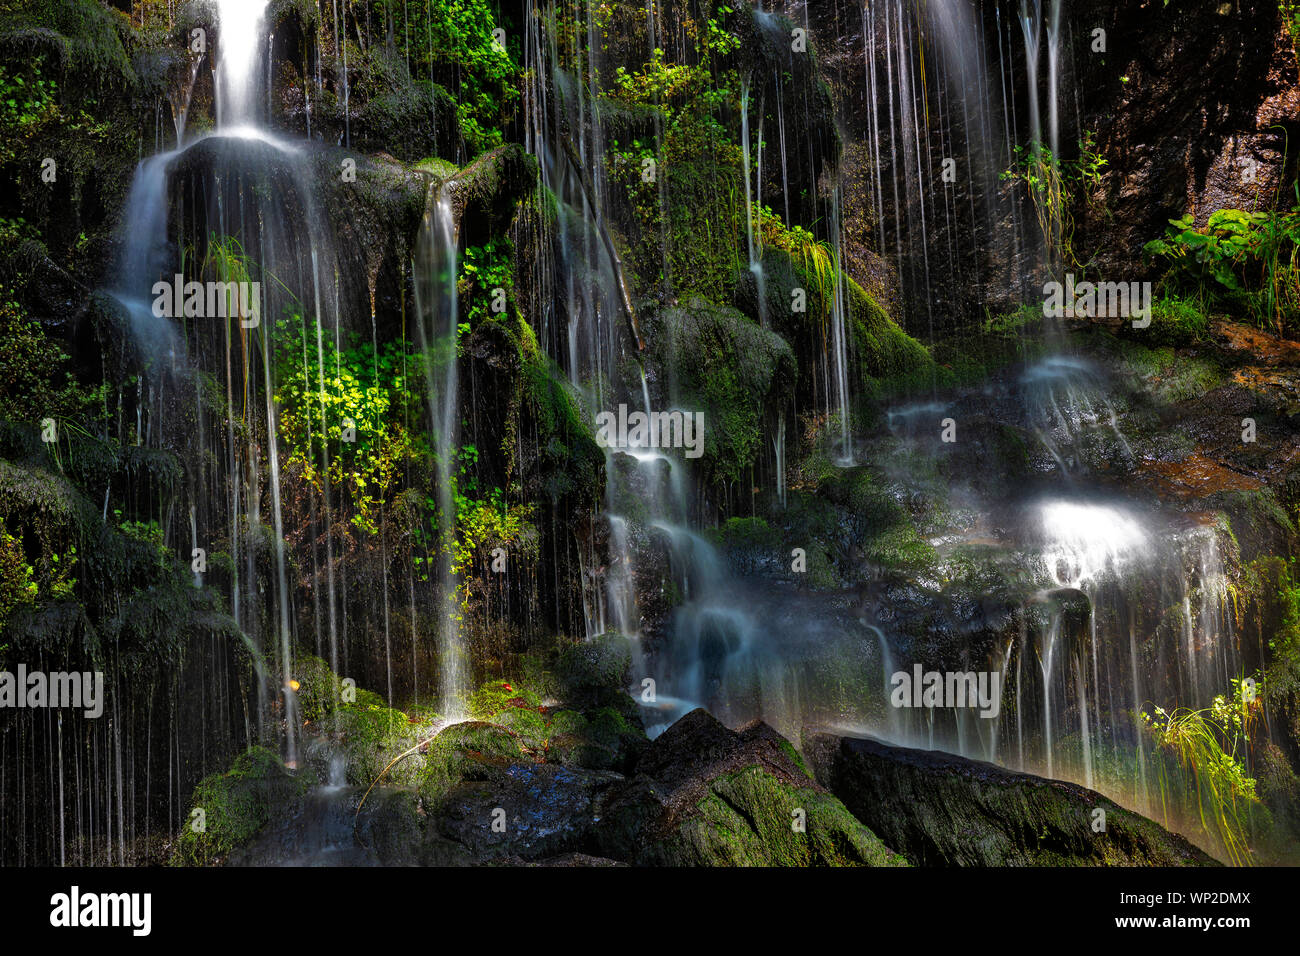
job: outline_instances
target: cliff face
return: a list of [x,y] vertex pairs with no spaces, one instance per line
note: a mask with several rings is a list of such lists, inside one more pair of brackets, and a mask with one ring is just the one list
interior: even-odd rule
[[[1200,226],[1214,210],[1223,208],[1264,209],[1276,205],[1289,206],[1295,199],[1288,185],[1296,171],[1295,149],[1288,154],[1288,143],[1300,117],[1295,41],[1276,0],[1241,0],[1235,3],[1165,4],[1152,0],[1132,0],[1122,3],[1089,2],[1074,14],[1075,83],[1080,95],[1082,126],[1097,130],[1100,150],[1110,162],[1102,183],[1105,212],[1088,217],[1087,230],[1103,270],[1131,270],[1140,258],[1143,243],[1163,234],[1167,220],[1191,212]],[[1105,30],[1106,53],[1092,53],[1084,42],[1097,27]]]
[[[863,8],[846,0],[786,0],[775,9],[807,28],[818,44],[820,69],[834,92],[844,148],[842,164],[846,262],[880,298],[905,300],[911,317],[930,310],[939,324],[958,321],[951,314],[1013,304],[1033,293],[1042,250],[1034,210],[1024,186],[1000,178],[1015,160],[1014,146],[1029,147],[1032,125],[1026,48],[1015,2],[937,3],[923,15],[895,17],[883,6]],[[1143,271],[1142,246],[1163,234],[1168,220],[1191,212],[1200,226],[1218,208],[1259,209],[1291,204],[1296,154],[1286,148],[1300,113],[1295,41],[1277,0],[1193,4],[1160,0],[1088,0],[1064,5],[1058,101],[1062,160],[1073,161],[1081,134],[1095,131],[1097,152],[1106,160],[1099,185],[1087,194],[1076,189],[1071,206],[1079,262],[1103,273],[1136,276]],[[1045,24],[1040,30],[1037,93],[1044,127],[1048,108],[1048,44]],[[940,166],[946,158],[956,159],[955,181],[944,182]]]

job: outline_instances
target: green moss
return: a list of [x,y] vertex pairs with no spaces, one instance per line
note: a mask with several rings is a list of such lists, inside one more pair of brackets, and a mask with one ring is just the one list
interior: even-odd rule
[[1198,302],[1188,299],[1161,299],[1152,303],[1151,324],[1146,330],[1127,329],[1129,333],[1155,345],[1183,347],[1205,338],[1208,333],[1209,322],[1204,310]]
[[525,424],[535,430],[537,459],[535,465],[540,491],[553,501],[568,497],[594,502],[599,500],[604,484],[604,453],[596,442],[591,422],[582,413],[578,400],[553,363],[541,352],[530,329],[525,325],[522,378],[522,417]]
[[872,562],[886,567],[904,570],[915,570],[932,566],[938,558],[932,546],[922,538],[911,515],[896,498],[880,485],[869,468],[860,467],[837,471],[823,486],[823,492],[830,500],[845,507],[856,530],[856,544]]
[[556,735],[571,734],[579,734],[586,730],[588,723],[587,719],[579,712],[571,710],[560,710],[553,715],[551,721],[551,732]]
[[477,719],[492,722],[516,734],[521,745],[529,750],[544,751],[550,732],[548,722],[541,712],[541,699],[537,693],[523,686],[517,681],[491,681],[481,686],[471,697],[469,703],[470,714]]
[[545,750],[551,732],[548,722],[539,710],[520,707],[509,707],[498,712],[495,719],[498,724],[517,735],[520,745],[529,751],[540,752]]
[[[835,797],[811,788],[798,788],[783,782],[759,766],[752,766],[714,780],[693,814],[673,837],[655,849],[669,865],[781,866],[906,866],[904,858],[890,852],[870,830],[857,821]],[[798,832],[793,824],[801,810],[804,832]]]
[[423,802],[429,806],[436,805],[451,787],[464,780],[482,780],[500,776],[509,764],[525,759],[518,738],[505,728],[484,722],[466,722],[447,727],[430,742],[422,767],[415,782]]
[[617,633],[611,632],[587,641],[571,644],[561,651],[555,667],[556,676],[562,696],[567,700],[575,700],[612,690],[620,692],[627,686],[629,669],[631,662],[631,647],[629,639]]
[[1140,378],[1151,394],[1159,401],[1170,404],[1198,397],[1222,385],[1226,379],[1225,371],[1214,361],[1199,355],[1179,355],[1172,346],[1164,345],[1153,348],[1127,339],[1115,340],[1110,346],[1130,372]]
[[385,707],[377,695],[364,696],[359,692],[357,702],[344,704],[335,711],[335,729],[343,746],[348,783],[358,786],[368,786],[384,773],[384,780],[391,783],[414,783],[421,775],[421,762],[417,753],[401,760],[385,772],[390,763],[415,745],[420,737],[420,728],[413,725],[405,713]]
[[206,777],[197,786],[191,799],[191,812],[177,842],[171,862],[176,865],[211,865],[222,862],[230,851],[250,841],[273,816],[285,810],[308,789],[308,779],[290,774],[274,752],[254,746],[237,758],[227,772]]
[[788,758],[811,779],[813,775],[802,756],[788,740],[781,738],[779,741],[779,745]]
[[490,681],[482,685],[472,694],[468,703],[469,712],[475,719],[490,720],[504,710],[522,708],[534,710],[541,704],[541,699],[535,692],[516,681]]
[[665,309],[646,320],[645,327],[655,365],[670,370],[677,381],[674,393],[684,410],[704,412],[704,429],[701,460],[708,480],[724,485],[740,481],[763,451],[769,414],[784,404],[791,394],[795,378],[794,353],[782,339],[754,323],[737,310],[693,298],[685,307]]
[[[734,295],[736,304],[754,319],[764,314],[773,327],[793,348],[799,365],[801,390],[810,390],[831,341],[836,271],[827,249],[800,231],[805,238],[766,248],[763,255],[764,289],[761,305],[756,281],[748,269],[738,274]],[[845,331],[848,338],[849,375],[856,397],[872,399],[937,384],[953,384],[954,375],[939,368],[923,345],[903,331],[873,297],[850,276],[842,276],[846,306]],[[803,309],[796,312],[796,303],[802,303]]]
[[299,655],[294,663],[293,678],[298,681],[297,698],[300,716],[303,721],[310,722],[321,719],[341,702],[342,682],[325,661],[312,655]]
[[81,83],[109,84],[121,87],[135,84],[135,77],[124,41],[129,32],[129,23],[125,17],[92,0],[63,0],[57,3],[47,3],[40,0],[8,3],[0,14],[0,49],[13,56],[45,54],[52,57],[66,75],[79,77]]

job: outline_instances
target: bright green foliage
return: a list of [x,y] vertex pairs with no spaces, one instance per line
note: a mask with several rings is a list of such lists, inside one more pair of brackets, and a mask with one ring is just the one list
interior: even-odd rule
[[400,43],[413,72],[419,78],[430,79],[447,89],[456,101],[460,129],[472,154],[500,145],[503,141],[502,128],[520,103],[517,38],[508,37],[504,47],[492,35],[499,25],[495,13],[496,5],[486,0],[441,0],[431,4],[413,5],[409,11],[397,10],[395,17]]
[[[1164,813],[1184,808],[1169,806],[1175,792],[1195,801],[1192,808],[1206,833],[1218,840],[1235,866],[1250,863],[1248,840],[1252,813],[1260,809],[1253,779],[1246,774],[1243,760],[1259,705],[1256,686],[1233,678],[1231,700],[1223,695],[1216,696],[1211,707],[1203,710],[1176,709],[1170,712],[1155,706],[1154,715],[1143,712],[1141,716],[1161,750],[1155,755]],[[1169,761],[1159,759],[1165,756],[1174,758]]]
[[[424,441],[415,430],[422,419],[418,392],[409,384],[419,375],[421,357],[399,342],[385,343],[377,351],[372,343],[354,339],[350,346],[340,351],[330,333],[309,324],[299,313],[277,323],[275,338],[277,383],[275,398],[280,410],[280,437],[287,450],[284,467],[297,472],[320,493],[328,480],[333,496],[343,495],[352,512],[351,521],[356,528],[371,535],[377,532],[380,514],[389,502],[406,459],[424,454]],[[328,453],[328,474],[321,472]]]
[[535,709],[541,705],[541,699],[535,692],[514,681],[488,681],[472,694],[468,705],[471,716],[483,720],[490,720],[505,708],[524,707]]
[[5,344],[0,350],[0,418],[35,425],[46,417],[60,420],[81,415],[103,399],[100,392],[79,386],[68,369],[69,357],[55,341],[47,337],[40,325],[28,319],[15,303],[0,305],[0,340]]
[[[513,245],[505,236],[492,238],[485,245],[468,247],[462,257],[461,275],[458,281],[459,304],[466,323],[472,329],[488,316],[506,313],[514,299],[514,276]],[[501,290],[502,296],[498,296],[497,290]]]
[[34,136],[43,128],[59,119],[59,110],[55,97],[56,83],[42,74],[43,58],[38,57],[27,66],[26,76],[21,72],[14,72],[12,68],[0,65],[0,132],[0,162],[7,163],[15,160],[20,145]]
[[1023,182],[1033,202],[1041,232],[1053,257],[1053,267],[1082,265],[1073,246],[1074,226],[1073,211],[1079,198],[1092,202],[1091,192],[1100,184],[1101,171],[1109,162],[1096,150],[1096,133],[1085,130],[1078,144],[1078,156],[1070,161],[1057,156],[1044,144],[1035,141],[1029,148],[1015,145],[1016,161],[1002,175],[1002,179]]
[[513,545],[525,539],[527,531],[531,530],[532,504],[517,505],[508,504],[500,487],[491,489],[484,498],[469,497],[477,491],[476,482],[470,475],[468,467],[463,467],[454,492],[456,511],[456,536],[452,565],[452,574],[459,574],[496,547],[504,547],[514,551]]
[[[766,291],[766,307],[775,327],[791,344],[803,343],[802,364],[818,360],[806,350],[809,343],[829,343],[833,336],[831,324],[838,299],[843,310],[851,373],[859,383],[852,390],[866,397],[919,384],[932,385],[938,370],[926,348],[902,330],[871,295],[843,270],[829,245],[802,227],[787,227],[771,209],[762,206],[758,213]],[[804,312],[791,309],[791,294],[801,290],[806,299]]]
[[836,278],[839,272],[828,243],[816,239],[812,233],[797,224],[788,228],[782,220],[769,206],[760,206],[756,215],[756,228],[761,245],[785,250],[794,262],[811,281],[811,288],[824,313],[829,313],[834,296]]
[[34,568],[27,562],[20,539],[8,533],[0,520],[0,624],[16,606],[35,602],[38,590]]
[[1228,208],[1211,213],[1204,229],[1195,228],[1191,214],[1169,221],[1165,237],[1148,242],[1144,248],[1146,254],[1169,265],[1164,279],[1166,286],[1200,298],[1208,306],[1215,305],[1246,316],[1261,328],[1270,328],[1283,336],[1293,331],[1300,308],[1300,182],[1296,183],[1296,203],[1287,211],[1248,212]]
[[[617,109],[656,114],[661,132],[657,150],[653,136],[635,137],[629,142],[610,141],[608,158],[611,180],[622,187],[639,227],[628,238],[639,275],[648,276],[668,270],[663,278],[680,292],[691,291],[719,300],[723,298],[740,256],[745,234],[742,150],[735,135],[719,119],[724,110],[734,115],[739,108],[740,79],[734,69],[721,70],[720,60],[735,49],[738,42],[725,28],[733,10],[725,5],[708,18],[685,15],[681,26],[699,58],[691,63],[668,63],[664,49],[656,48],[641,69],[616,68],[609,94]],[[654,175],[650,175],[645,161],[655,160]]]
[[1164,298],[1152,303],[1152,323],[1146,337],[1151,342],[1158,345],[1184,346],[1206,337],[1209,327],[1208,318],[1198,302],[1188,299]]
[[[24,43],[36,59],[52,59],[51,67],[61,70],[79,85],[97,92],[109,85],[120,87],[133,84],[136,79],[124,42],[127,20],[121,13],[95,0],[61,0],[55,3],[44,0],[0,0],[0,34],[7,34],[13,42]],[[91,93],[82,101],[89,106],[96,106],[96,97]]]

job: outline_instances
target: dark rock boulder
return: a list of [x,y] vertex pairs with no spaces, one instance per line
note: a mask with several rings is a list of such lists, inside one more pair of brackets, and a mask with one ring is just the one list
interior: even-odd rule
[[[804,740],[817,780],[842,799],[854,815],[919,866],[1134,866],[1186,866],[1215,865],[1215,861],[1180,836],[1090,790],[1068,782],[1046,779],[945,753],[893,747],[871,738],[853,738],[814,732]],[[1105,832],[1093,832],[1097,809],[1104,810]]]
[[591,829],[598,818],[594,810],[598,794],[619,779],[617,775],[547,764],[512,763],[497,781],[467,781],[452,788],[433,809],[437,834],[466,849],[478,861],[534,860],[581,850],[587,845]]
[[511,143],[484,153],[450,179],[451,198],[460,237],[467,246],[481,244],[493,236],[505,233],[514,218],[519,202],[537,185],[538,163],[520,144]]
[[701,708],[686,715],[652,743],[638,763],[636,777],[604,802],[595,836],[601,854],[643,865],[905,865],[903,860],[849,814],[842,803],[810,778],[792,745],[764,723],[756,722],[735,733]]

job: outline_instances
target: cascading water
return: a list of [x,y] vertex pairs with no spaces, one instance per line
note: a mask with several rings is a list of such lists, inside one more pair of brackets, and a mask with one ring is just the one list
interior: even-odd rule
[[257,55],[262,46],[263,18],[267,0],[216,0],[219,29],[219,54],[215,71],[217,87],[217,126],[232,127],[253,122],[258,78]]
[[[716,4],[704,30],[686,4],[528,0],[497,16],[507,40],[477,51],[503,74],[501,95],[476,93],[471,62],[434,65],[434,10],[316,5],[316,18],[258,0],[217,0],[210,90],[199,56],[173,61],[123,212],[121,255],[105,291],[130,339],[111,359],[134,372],[115,435],[142,486],[119,511],[111,476],[88,499],[113,538],[172,551],[204,629],[177,639],[177,657],[152,670],[116,637],[95,648],[111,674],[104,723],[32,717],[0,745],[0,793],[22,795],[0,831],[48,813],[38,859],[125,862],[159,818],[176,835],[199,781],[258,744],[276,775],[320,784],[233,862],[374,862],[358,836],[378,825],[397,774],[428,756],[429,734],[492,706],[529,765],[607,784],[636,772],[635,751],[599,746],[572,767],[556,722],[569,705],[526,681],[631,640],[630,687],[651,738],[698,706],[734,727],[759,717],[796,742],[812,727],[839,727],[1085,784],[1145,812],[1164,804],[1147,709],[1203,713],[1268,660],[1238,602],[1245,558],[1219,498],[1186,499],[1156,482],[1193,440],[1138,432],[1161,413],[1142,404],[1188,383],[1136,384],[1137,337],[1095,353],[1071,330],[1014,311],[1064,259],[1050,223],[1033,236],[1032,195],[1013,171],[1069,148],[1070,37],[1061,0],[872,0],[847,17],[792,0],[776,12]],[[899,698],[899,676],[977,672],[994,689],[985,709]],[[635,436],[592,443],[600,416],[682,419],[702,409],[702,446]],[[198,307],[159,315],[156,287],[174,281],[258,288],[215,316]],[[366,720],[382,713],[399,745],[376,764],[355,756]],[[391,106],[409,101],[411,142],[379,155]],[[172,606],[123,607],[113,627],[171,618]],[[149,466],[154,451],[181,461],[165,489]],[[635,722],[629,708],[568,723]],[[455,88],[453,144],[438,131]],[[369,87],[377,75],[399,91],[381,102]],[[822,47],[802,57],[796,24]],[[420,813],[434,819],[433,789],[420,792]],[[441,157],[480,155],[457,172]],[[502,116],[474,115],[497,96]]]
[[439,695],[444,713],[461,717],[469,691],[466,655],[459,624],[458,589],[453,565],[455,512],[454,477],[459,452],[460,412],[457,371],[459,316],[457,289],[457,240],[450,185],[430,184],[428,201],[418,243],[414,271],[420,345],[430,359],[425,367],[437,465],[439,545],[436,569],[444,605],[439,615]]

